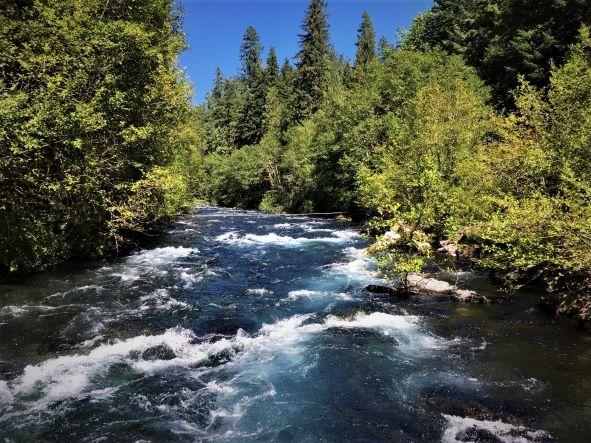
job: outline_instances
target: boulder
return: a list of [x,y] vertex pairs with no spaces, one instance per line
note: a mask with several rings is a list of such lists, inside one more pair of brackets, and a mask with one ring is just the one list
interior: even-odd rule
[[447,282],[430,278],[424,277],[417,274],[409,274],[407,278],[407,284],[412,288],[420,292],[427,293],[442,295],[449,295],[457,291],[457,287]]
[[463,261],[468,261],[478,257],[481,252],[481,248],[479,245],[471,244],[464,245],[459,245],[457,253],[458,260]]
[[484,296],[479,294],[475,291],[471,290],[463,290],[459,289],[452,295],[452,299],[460,302],[471,303],[480,303],[482,304],[487,303],[491,303],[490,299]]
[[449,299],[461,302],[470,303],[491,303],[490,299],[472,290],[462,289],[445,281],[435,279],[421,276],[417,274],[410,274],[407,278],[407,283],[413,292],[423,295],[443,296]]
[[375,253],[382,252],[394,247],[399,246],[400,241],[401,243],[402,236],[399,232],[395,231],[388,231],[377,239],[374,244],[369,247],[368,250],[369,253]]
[[462,261],[469,261],[479,256],[481,249],[480,245],[470,244],[457,244],[449,240],[440,241],[440,247],[438,250],[438,252],[442,253],[448,257],[455,260]]
[[458,247],[453,243],[449,240],[445,240],[440,242],[440,246],[441,246],[438,250],[438,252],[445,254],[446,256],[455,260],[457,259]]

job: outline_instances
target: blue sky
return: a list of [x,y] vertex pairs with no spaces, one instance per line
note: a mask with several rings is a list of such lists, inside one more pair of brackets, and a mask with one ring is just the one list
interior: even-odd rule
[[[239,65],[239,49],[244,31],[249,25],[253,25],[260,34],[265,56],[270,46],[275,46],[281,64],[285,57],[292,59],[298,49],[300,28],[309,0],[259,0],[255,1],[243,0],[180,0],[185,12],[184,27],[189,48],[181,57],[180,64],[186,70],[195,90],[194,103],[202,103],[206,93],[211,89],[215,68],[219,66],[226,76],[236,75]],[[355,41],[362,13],[366,11],[370,14],[374,23],[378,40],[383,35],[392,41],[398,28],[407,28],[416,14],[425,10],[432,4],[432,0],[376,0],[370,1],[348,0],[327,0],[328,6],[331,40],[338,53],[344,54],[352,58],[355,52]]]

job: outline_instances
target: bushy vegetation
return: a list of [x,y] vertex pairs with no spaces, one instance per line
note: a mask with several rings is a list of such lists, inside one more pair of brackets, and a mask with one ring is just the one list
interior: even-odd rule
[[[242,74],[227,79],[220,72],[204,109],[207,138],[208,197],[221,204],[274,211],[347,211],[366,220],[376,236],[390,230],[398,240],[376,249],[399,263],[384,264],[384,268],[415,270],[442,240],[475,245],[480,252],[473,263],[493,270],[513,283],[545,281],[552,288],[588,290],[591,267],[590,222],[591,49],[589,38],[589,3],[581,1],[543,2],[462,0],[436,1],[432,9],[421,15],[394,45],[382,37],[377,46],[370,17],[365,13],[358,31],[357,54],[353,63],[337,54],[329,42],[325,3],[312,0],[302,27],[301,49],[294,69],[287,60],[280,72],[275,63],[261,62],[262,49],[253,28],[244,35]],[[246,119],[260,129],[246,137],[243,129]],[[252,98],[264,112],[252,117]]]
[[474,67],[485,83],[491,87],[494,105],[498,108],[514,109],[513,91],[518,87],[521,77],[537,88],[547,87],[552,65],[562,65],[569,53],[569,47],[575,40],[582,23],[591,23],[591,3],[585,0],[435,0],[434,5],[429,11],[417,17],[408,36],[408,45],[417,50],[428,46],[440,47],[450,53],[462,55],[467,64]]
[[86,0],[6,0],[0,9],[0,273],[18,273],[43,269],[71,257],[94,257],[112,253],[143,237],[157,233],[160,226],[189,203],[196,184],[195,165],[200,164],[201,133],[196,130],[199,110],[190,110],[189,89],[175,62],[184,45],[179,13],[172,0]]

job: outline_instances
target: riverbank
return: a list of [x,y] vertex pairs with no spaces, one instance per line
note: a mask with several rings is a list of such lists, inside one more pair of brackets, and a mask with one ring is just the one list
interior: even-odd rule
[[[381,264],[382,274],[392,282],[388,291],[392,293],[411,293],[451,298],[457,301],[483,303],[498,302],[516,293],[516,289],[534,290],[540,293],[540,297],[536,304],[542,309],[553,314],[567,316],[575,320],[579,329],[587,329],[591,323],[591,288],[589,279],[582,273],[571,275],[567,273],[561,275],[559,270],[547,271],[540,269],[532,269],[525,273],[516,273],[506,268],[500,268],[490,257],[491,248],[498,248],[502,246],[483,243],[473,239],[469,241],[455,241],[448,239],[433,242],[429,235],[401,223],[397,223],[388,231],[379,235],[374,232],[374,243],[367,249]],[[474,272],[489,277],[506,296],[491,299],[472,290],[470,286],[458,286],[449,281],[450,269],[457,274]],[[443,276],[443,281],[437,280],[438,276]]]

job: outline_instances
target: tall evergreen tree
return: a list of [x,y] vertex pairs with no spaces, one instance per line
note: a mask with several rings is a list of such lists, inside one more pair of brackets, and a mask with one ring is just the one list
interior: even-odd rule
[[279,80],[279,94],[282,99],[287,102],[291,100],[288,99],[291,97],[293,81],[294,73],[293,68],[288,58],[286,58],[282,66],[280,75]]
[[276,54],[275,47],[271,47],[267,58],[266,65],[266,75],[269,85],[275,86],[279,79],[280,72],[277,58]]
[[322,0],[311,0],[302,27],[303,32],[300,36],[300,50],[297,55],[297,73],[296,78],[297,96],[293,108],[295,121],[300,121],[318,109],[322,99],[325,76],[327,65],[327,59],[331,51],[329,40],[329,25],[327,21],[326,3]]
[[259,74],[262,69],[262,64],[261,57],[262,47],[260,43],[260,38],[256,30],[253,26],[249,26],[243,36],[243,41],[240,50],[240,58],[242,65],[243,74],[248,82],[252,81]]
[[238,132],[239,136],[238,141],[239,146],[252,145],[258,143],[262,138],[264,131],[264,123],[265,105],[267,90],[261,57],[262,48],[259,36],[257,32],[253,26],[249,26],[244,34],[240,50],[240,56],[242,64],[243,79],[247,89],[243,105],[242,114],[238,126]]
[[215,114],[217,105],[218,106],[221,101],[224,93],[224,87],[225,79],[223,74],[219,66],[215,71],[215,76],[214,85],[211,91],[207,96],[207,107]]
[[376,56],[375,33],[374,27],[368,12],[363,12],[362,21],[358,31],[358,38],[356,44],[357,48],[355,62],[355,67],[361,67],[374,60]]

